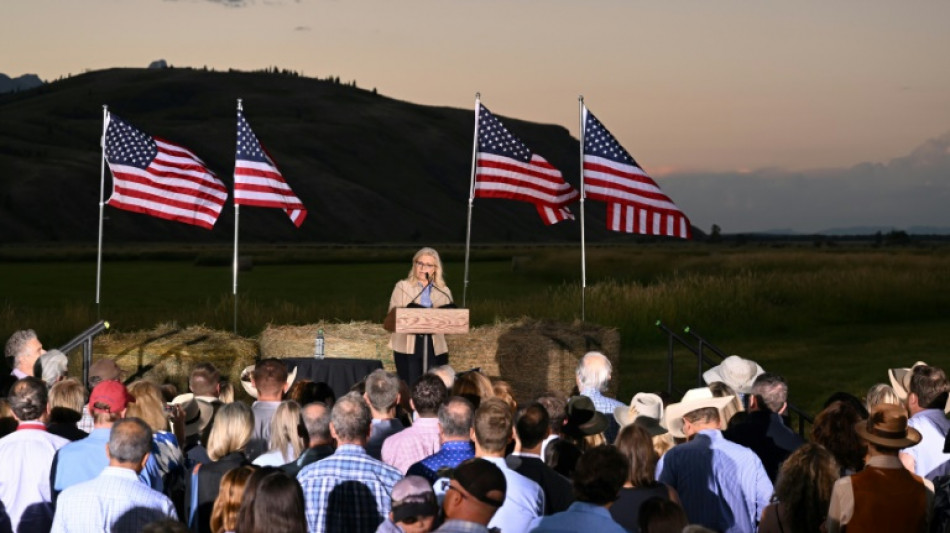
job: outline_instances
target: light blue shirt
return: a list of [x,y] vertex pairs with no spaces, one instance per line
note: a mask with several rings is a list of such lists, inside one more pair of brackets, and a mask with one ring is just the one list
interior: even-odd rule
[[657,468],[657,479],[677,490],[690,524],[699,524],[714,530],[730,533],[742,533],[755,531],[763,510],[768,504],[773,492],[773,487],[758,456],[750,449],[725,439],[719,430],[706,429],[699,432],[691,441],[673,447],[661,458]]
[[481,457],[495,464],[503,473],[506,479],[507,487],[504,504],[497,510],[488,525],[491,528],[498,528],[505,533],[527,533],[534,519],[543,515],[545,499],[543,491],[537,483],[511,469],[504,458],[494,457]]
[[589,532],[604,533],[627,533],[624,528],[614,521],[609,511],[605,507],[585,502],[576,501],[565,511],[535,520],[531,533],[552,533]]
[[[96,478],[109,464],[109,460],[106,454],[106,449],[111,433],[111,428],[95,428],[87,437],[67,444],[57,452],[55,459],[55,469],[53,487],[54,496],[70,486]],[[151,454],[145,467],[139,476],[140,480],[155,490],[163,490],[163,482],[157,459],[157,446],[153,440]]]
[[941,409],[925,409],[912,416],[908,421],[908,426],[913,428],[920,432],[922,439],[918,444],[904,449],[901,453],[910,455],[915,461],[914,473],[920,476],[932,481],[938,476],[950,474],[950,454],[943,453],[945,438],[950,429],[950,420]]
[[63,491],[58,500],[51,533],[88,532],[138,532],[149,523],[166,519],[178,520],[174,506],[169,498],[141,482],[132,469],[108,466],[95,479],[74,485]]

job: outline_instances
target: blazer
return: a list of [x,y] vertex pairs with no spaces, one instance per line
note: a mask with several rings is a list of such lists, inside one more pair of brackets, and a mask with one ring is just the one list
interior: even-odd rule
[[[419,303],[418,296],[422,289],[417,282],[413,282],[403,279],[396,283],[390,301],[388,310],[400,307],[405,307],[414,302]],[[415,351],[415,334],[392,333],[390,341],[390,348],[395,352],[411,354]],[[447,286],[437,288],[433,286],[430,295],[433,307],[437,308],[451,303],[451,291]],[[432,334],[434,355],[440,355],[448,352],[448,348],[443,334]],[[444,290],[446,294],[440,292]]]

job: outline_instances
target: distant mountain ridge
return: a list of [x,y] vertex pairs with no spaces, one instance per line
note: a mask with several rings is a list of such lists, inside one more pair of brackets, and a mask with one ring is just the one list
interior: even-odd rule
[[16,78],[12,78],[0,72],[0,93],[5,93],[28,90],[43,85],[44,82],[36,74],[25,74]]

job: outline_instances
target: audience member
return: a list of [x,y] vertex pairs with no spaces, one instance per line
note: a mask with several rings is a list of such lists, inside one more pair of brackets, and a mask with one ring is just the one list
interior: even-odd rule
[[148,424],[152,431],[153,445],[150,458],[144,469],[145,476],[149,479],[151,487],[162,492],[171,497],[174,502],[180,506],[184,495],[184,459],[178,439],[170,431],[169,417],[176,419],[184,441],[183,429],[184,419],[181,409],[177,406],[171,406],[171,413],[166,408],[161,389],[157,384],[144,380],[138,380],[128,385],[128,392],[135,398],[135,402],[128,406],[126,416],[138,418]]
[[790,455],[784,462],[779,473],[772,502],[763,512],[758,533],[802,533],[819,531],[827,516],[833,486],[838,477],[838,466],[831,453],[819,444],[805,443]]
[[657,459],[665,453],[674,443],[672,437],[664,426],[664,404],[662,399],[658,394],[650,393],[636,393],[632,399],[629,407],[619,407],[615,409],[614,418],[622,429],[628,425],[635,424],[642,426],[651,436],[653,447],[657,455]]
[[542,458],[546,458],[546,450],[549,443],[559,438],[560,431],[564,421],[567,399],[563,394],[555,391],[546,391],[539,396],[536,401],[544,407],[548,414],[551,429],[549,435],[543,441],[540,454]]
[[714,531],[700,526],[688,526],[687,516],[682,506],[672,501],[659,498],[651,498],[643,503],[640,510],[638,527],[641,533],[696,533],[700,531],[704,533],[714,533]]
[[906,412],[898,406],[886,404],[875,407],[866,421],[856,423],[855,430],[867,444],[868,459],[865,467],[861,472],[841,478],[834,483],[826,526],[827,533],[874,531],[926,532],[932,508],[933,486],[931,482],[905,469],[898,457],[899,450],[915,445],[921,441],[921,434],[915,429],[908,426]]
[[430,373],[420,377],[412,389],[411,406],[417,416],[411,426],[389,436],[383,443],[380,456],[384,462],[396,468],[405,474],[412,465],[437,452],[440,447],[439,424],[438,413],[447,396],[447,390],[440,378]]
[[46,384],[49,389],[57,382],[63,379],[67,376],[68,366],[68,361],[66,355],[58,349],[52,349],[43,353],[37,360],[34,365],[34,376],[39,376]]
[[52,530],[54,533],[103,531],[138,533],[149,523],[168,518],[178,519],[173,503],[167,496],[150,488],[139,480],[139,474],[145,466],[153,441],[151,431],[146,423],[137,418],[128,418],[116,422],[111,431],[106,452],[110,464],[96,478],[67,488],[58,498]]
[[35,331],[31,329],[15,331],[9,338],[5,346],[5,355],[8,360],[12,360],[13,369],[11,374],[18,379],[34,376],[34,366],[38,359],[45,353],[42,344],[39,340]]
[[374,532],[391,510],[391,494],[394,484],[403,477],[399,471],[369,456],[364,447],[370,432],[371,418],[370,411],[363,398],[350,392],[338,400],[331,411],[330,432],[339,445],[333,455],[303,468],[297,476],[305,495],[307,526],[310,533],[337,532]]
[[[412,465],[407,471],[407,475],[418,475],[424,477],[431,483],[435,484],[440,476],[439,472],[446,468],[454,468],[462,462],[475,457],[474,444],[471,439],[471,431],[473,423],[474,411],[471,403],[463,397],[455,396],[439,408],[438,418],[439,422],[439,432],[441,444],[439,451]],[[436,486],[437,495],[443,495],[445,487]]]
[[183,437],[182,451],[184,455],[185,465],[189,471],[195,464],[211,462],[207,455],[207,437],[210,432],[212,422],[216,409],[223,405],[219,402],[213,403],[197,399],[193,392],[177,395],[169,404],[178,408],[184,416],[182,421],[174,425],[183,425],[183,428],[175,427],[175,433],[181,433]]
[[472,432],[476,456],[493,463],[503,472],[507,483],[507,490],[505,502],[493,517],[490,526],[497,527],[506,532],[515,533],[528,531],[533,519],[543,514],[545,506],[544,493],[538,484],[508,467],[505,458],[505,450],[512,437],[512,414],[508,405],[499,398],[490,398],[483,401],[475,412]]
[[289,533],[307,533],[307,525],[304,512],[305,505],[303,493],[300,484],[291,476],[282,470],[271,468],[263,468],[252,474],[247,484],[249,488],[245,492],[239,511],[236,533],[268,533],[272,532]]
[[387,519],[377,528],[376,533],[427,533],[431,531],[439,511],[439,506],[430,484],[426,479],[419,476],[407,476],[395,484],[392,493],[392,508]]
[[210,521],[210,528],[213,533],[220,533],[233,532],[237,529],[238,514],[248,480],[257,469],[254,465],[237,467],[225,473],[221,480],[217,497],[214,502]]
[[94,479],[110,464],[106,450],[113,424],[125,417],[128,405],[135,402],[135,398],[131,395],[123,384],[112,379],[98,382],[90,395],[87,409],[95,419],[93,429],[86,438],[69,443],[56,453],[52,466],[52,489],[54,502],[59,492],[73,485]]
[[842,391],[838,391],[831,394],[825,401],[822,408],[826,408],[836,401],[844,402],[851,405],[856,411],[861,419],[868,419],[868,412],[863,401],[851,393]]
[[658,480],[673,487],[679,494],[690,523],[696,523],[728,533],[750,532],[755,529],[762,511],[769,501],[773,488],[759,458],[749,449],[725,439],[722,434],[720,410],[729,404],[730,398],[715,398],[706,386],[688,391],[680,403],[668,406],[666,413],[667,427],[673,435],[687,438],[688,442],[673,447],[660,460],[658,467]]
[[[742,399],[738,393],[729,385],[721,381],[716,381],[707,384],[715,397],[730,397],[733,401],[722,409],[723,417],[722,424],[724,430],[730,427],[732,423],[737,423],[744,420],[746,414]],[[748,394],[744,396],[748,399]]]
[[610,513],[615,521],[632,533],[639,532],[639,509],[645,500],[657,498],[679,502],[678,494],[673,488],[656,480],[656,468],[659,457],[654,448],[652,438],[647,429],[635,423],[623,427],[615,443],[616,448],[627,460],[629,466],[624,484],[619,493],[615,504],[610,507]]
[[371,412],[372,419],[370,436],[365,445],[367,453],[375,459],[380,460],[382,456],[381,452],[385,439],[403,430],[404,426],[400,420],[395,417],[397,404],[400,398],[399,389],[400,385],[398,376],[381,369],[377,369],[367,376],[365,383],[365,391],[363,396]]
[[919,366],[926,366],[927,364],[922,361],[917,361],[912,367],[906,368],[892,368],[887,371],[890,384],[901,402],[906,402],[907,397],[909,390],[909,379],[913,369]]
[[252,410],[243,403],[235,402],[223,405],[218,411],[209,438],[207,451],[211,462],[195,465],[188,488],[186,501],[188,505],[188,524],[192,531],[199,533],[210,533],[210,519],[214,504],[218,494],[222,477],[230,470],[250,464],[244,452],[254,431],[254,416]]
[[620,427],[613,419],[614,409],[624,406],[624,404],[603,394],[606,390],[612,376],[612,366],[608,358],[601,352],[593,351],[586,354],[581,358],[575,372],[576,382],[579,395],[589,397],[596,409],[605,416],[609,426],[604,430],[606,442],[611,442],[615,439]]
[[473,369],[457,375],[451,393],[452,396],[460,396],[465,398],[471,402],[474,408],[478,407],[481,401],[494,397],[494,391],[490,379],[477,369]]
[[46,428],[50,433],[64,437],[71,441],[75,441],[85,438],[89,434],[77,428],[77,424],[81,418],[85,402],[85,389],[79,381],[73,378],[67,378],[55,383],[49,391],[49,421]]
[[917,430],[921,436],[920,442],[903,450],[899,456],[903,464],[911,471],[932,481],[939,476],[950,474],[950,453],[944,453],[944,442],[950,431],[950,422],[945,413],[950,387],[950,382],[942,369],[927,365],[920,365],[914,367],[905,379],[906,388],[908,392],[906,399],[907,408],[910,415],[908,426]]
[[0,439],[0,464],[4,470],[0,478],[0,501],[9,520],[11,532],[48,531],[53,518],[50,488],[50,468],[55,452],[68,443],[67,439],[48,433],[45,428],[48,389],[42,380],[28,376],[20,379],[12,385],[7,398],[14,416],[18,422],[18,430]]
[[539,403],[535,402],[520,408],[515,424],[515,432],[521,446],[520,451],[516,451],[506,457],[506,462],[510,468],[539,484],[544,492],[545,498],[544,514],[548,515],[565,511],[574,500],[571,481],[544,463],[540,453],[542,443],[551,431],[547,410]]
[[250,385],[246,387],[256,400],[252,405],[252,409],[254,416],[254,432],[246,450],[247,458],[252,460],[266,451],[270,438],[270,428],[271,420],[283,398],[283,394],[289,387],[293,380],[289,375],[285,363],[278,359],[271,358],[259,361],[253,368]]
[[[206,449],[215,413],[225,403],[221,398],[224,385],[219,371],[212,363],[198,363],[192,370],[189,376],[189,389],[192,396],[198,403],[200,418],[196,434],[192,433],[191,437],[186,437],[183,449],[187,456],[192,448],[199,444]],[[180,403],[189,397],[185,394],[177,397]]]
[[565,418],[562,424],[559,438],[548,446],[546,451],[545,462],[559,473],[569,478],[573,477],[573,472],[576,462],[585,450],[606,443],[604,433],[608,428],[609,424],[606,416],[596,409],[595,405],[591,399],[585,396],[573,396],[568,400],[565,410]]
[[300,407],[294,400],[284,400],[278,407],[271,421],[270,438],[268,451],[255,459],[251,462],[258,466],[273,466],[278,467],[296,460],[304,452],[305,444],[301,429]]
[[437,376],[442,380],[448,392],[452,389],[456,378],[456,371],[449,365],[441,365],[429,370],[429,373]]
[[228,381],[222,378],[220,385],[220,390],[219,399],[223,404],[232,403],[235,401],[234,385]]
[[299,405],[304,406],[316,402],[321,402],[328,407],[331,407],[337,398],[332,388],[325,382],[316,382],[306,379],[301,379],[295,381],[288,391],[287,395],[287,399],[296,401]]
[[867,410],[871,411],[873,407],[882,404],[892,404],[902,406],[904,405],[903,401],[899,398],[894,390],[890,385],[882,383],[878,383],[869,388],[866,398],[865,405]]
[[335,450],[329,428],[331,413],[329,408],[321,402],[315,402],[304,406],[301,410],[301,419],[307,434],[307,447],[295,461],[285,464],[281,468],[295,478],[304,467],[332,455]]
[[[122,381],[124,374],[113,359],[107,358],[103,358],[94,362],[90,367],[88,373],[86,387],[87,391],[91,394],[96,385],[103,381]],[[90,433],[94,430],[95,421],[87,406],[83,411],[81,420],[78,424],[79,429]]]
[[494,397],[500,398],[507,404],[508,404],[513,414],[517,411],[518,405],[514,397],[514,393],[510,383],[503,380],[493,380],[492,383]]
[[730,387],[736,393],[740,400],[740,404],[745,404],[745,397],[750,393],[754,380],[765,371],[759,364],[754,361],[735,355],[731,355],[723,359],[719,365],[711,368],[703,373],[703,379],[707,385],[716,382],[722,382]]
[[863,469],[866,450],[866,445],[853,427],[862,419],[857,409],[849,402],[837,401],[828,406],[816,416],[812,429],[811,440],[825,447],[834,457],[840,469],[840,476],[852,474]]
[[497,512],[506,500],[507,490],[507,478],[497,465],[484,459],[474,458],[462,462],[455,469],[443,502],[443,511],[446,521],[436,530],[436,533],[489,533],[488,526]]
[[748,413],[743,420],[723,432],[727,439],[751,449],[760,458],[770,480],[774,483],[780,465],[791,453],[804,443],[803,439],[786,425],[782,417],[787,410],[788,385],[784,378],[776,374],[766,372],[761,374],[755,379],[748,397]]

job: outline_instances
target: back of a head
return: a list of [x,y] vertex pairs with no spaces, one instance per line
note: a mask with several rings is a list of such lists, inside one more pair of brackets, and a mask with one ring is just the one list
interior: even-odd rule
[[132,417],[119,420],[112,427],[108,444],[108,449],[112,462],[139,465],[152,448],[152,431],[145,422],[137,418]]
[[839,467],[832,454],[819,443],[805,443],[792,453],[782,464],[775,487],[775,499],[782,502],[793,531],[817,531],[825,519],[830,502],[833,486],[839,476]]
[[351,392],[340,398],[333,407],[331,414],[331,421],[334,431],[341,442],[350,443],[364,442],[368,435],[372,419],[370,410],[361,396],[356,393]]
[[878,383],[870,387],[866,396],[866,408],[869,412],[876,406],[884,404],[903,405],[903,403],[898,396],[891,385],[883,383]]
[[[284,454],[284,459],[288,462],[297,457],[303,451],[305,444],[300,432],[301,423],[300,406],[294,400],[285,400],[279,404],[271,420],[269,451],[279,451]],[[289,448],[293,450],[293,458],[285,455]]]
[[509,406],[503,400],[496,398],[490,398],[481,402],[475,413],[474,419],[475,439],[477,444],[487,452],[498,453],[504,451],[512,435],[512,414]]
[[301,410],[301,417],[311,442],[329,442],[331,438],[329,427],[331,416],[331,412],[329,408],[321,402],[315,402],[304,406]]
[[851,402],[843,401],[835,401],[829,405],[816,416],[811,435],[811,440],[823,446],[832,453],[841,468],[857,471],[863,467],[866,447],[863,441],[854,429],[854,425],[862,419],[861,415],[857,409]]
[[10,389],[7,399],[14,414],[20,422],[39,420],[47,411],[48,391],[45,382],[37,378],[29,377],[16,381]]
[[130,394],[135,398],[135,402],[128,405],[125,416],[139,418],[149,425],[153,432],[167,431],[170,426],[165,414],[163,398],[160,386],[147,380],[137,380],[127,387]]
[[218,495],[215,499],[210,521],[211,530],[215,532],[222,531],[236,531],[238,514],[247,483],[252,474],[257,471],[257,467],[253,465],[245,465],[226,472],[220,482]]
[[561,427],[566,413],[567,398],[562,394],[552,391],[547,391],[537,398],[537,402],[544,406],[548,413],[552,433],[555,434],[559,433]]
[[250,408],[242,402],[235,402],[222,405],[216,413],[208,441],[207,452],[213,462],[231,453],[244,450],[251,437],[254,427],[254,417]]
[[439,410],[439,420],[442,432],[447,437],[462,438],[469,439],[475,413],[472,404],[465,398],[458,396],[454,396],[447,401]]
[[64,408],[78,413],[82,413],[85,401],[85,390],[80,381],[74,378],[68,378],[54,384],[49,392],[49,406],[51,410],[57,408]]
[[454,384],[456,377],[456,373],[453,367],[449,365],[442,365],[431,369],[428,373],[438,376],[443,382],[447,390],[451,390]]
[[656,468],[659,457],[655,449],[652,437],[648,430],[638,424],[634,423],[623,427],[617,437],[615,444],[619,452],[625,456],[629,465],[627,480],[637,487],[648,486],[654,483]]
[[519,415],[515,424],[515,430],[522,445],[522,449],[532,449],[539,445],[545,438],[548,434],[550,423],[549,417],[546,409],[539,403],[535,402],[527,405],[519,410]]
[[219,387],[221,380],[220,372],[212,363],[200,363],[193,368],[189,378],[189,390],[196,396],[217,397],[219,393]]
[[675,502],[657,497],[653,497],[643,502],[639,510],[638,523],[640,531],[644,533],[681,533],[688,524],[688,519],[682,507]]
[[416,411],[420,416],[427,417],[436,416],[440,408],[445,401],[448,392],[441,378],[432,374],[427,374],[420,377],[412,389],[412,401]]
[[280,469],[272,468],[263,468],[252,474],[248,481],[238,513],[236,530],[245,533],[306,533],[307,527],[304,506],[304,497],[302,489],[296,479]]
[[947,403],[950,384],[944,371],[940,368],[928,365],[920,365],[913,368],[910,380],[909,393],[917,395],[918,405],[923,409],[937,409],[944,410]]
[[259,395],[272,397],[281,395],[286,384],[288,375],[286,364],[278,359],[270,358],[262,360],[256,364],[253,372],[254,386],[257,388]]
[[608,358],[602,352],[592,351],[584,355],[580,360],[575,372],[578,388],[581,393],[588,389],[593,389],[599,391],[604,391],[610,379],[612,371],[612,366]]
[[759,407],[767,407],[771,412],[780,413],[787,400],[788,394],[788,385],[784,378],[779,375],[769,372],[765,372],[757,377],[753,383],[751,392],[756,398],[761,400],[765,404]]
[[62,378],[66,376],[68,367],[68,361],[66,355],[58,349],[52,349],[41,355],[35,364],[34,373],[35,376],[41,376],[48,387],[51,387]]
[[572,480],[574,495],[578,501],[604,506],[616,500],[619,492],[626,480],[629,464],[626,458],[615,447],[608,445],[601,445],[588,450],[577,460]]
[[365,384],[365,393],[369,402],[376,411],[384,412],[394,407],[399,393],[399,379],[393,374],[379,368],[368,375],[366,379]]
[[480,402],[489,398],[494,397],[494,392],[493,387],[489,378],[477,370],[471,370],[457,375],[451,394],[454,396],[461,396]]

